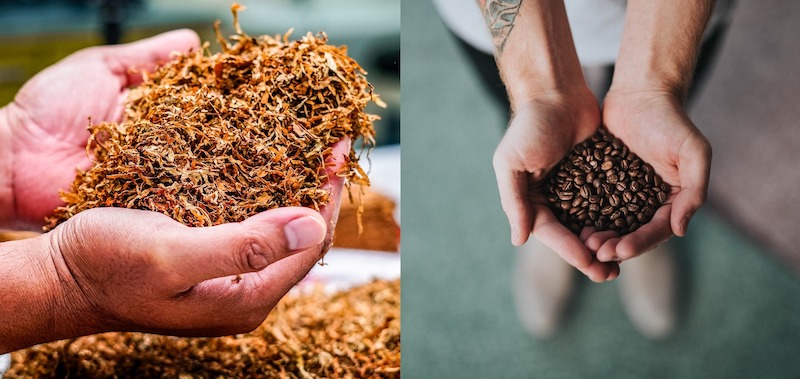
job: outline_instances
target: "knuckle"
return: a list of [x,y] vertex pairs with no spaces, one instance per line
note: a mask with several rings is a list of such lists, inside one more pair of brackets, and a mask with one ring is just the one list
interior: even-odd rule
[[280,243],[266,238],[254,232],[247,232],[242,237],[235,252],[236,255],[235,260],[237,266],[242,272],[259,271],[275,261],[278,254],[281,248]]

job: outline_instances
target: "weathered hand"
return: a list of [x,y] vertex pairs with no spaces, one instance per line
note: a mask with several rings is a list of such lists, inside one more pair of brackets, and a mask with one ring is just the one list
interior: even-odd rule
[[652,220],[636,231],[620,238],[612,233],[595,233],[586,240],[586,246],[597,253],[597,258],[602,261],[626,260],[650,250],[673,235],[684,236],[691,217],[706,199],[711,158],[711,145],[689,119],[684,110],[681,100],[670,92],[662,91],[618,92],[611,91],[606,98],[603,110],[603,121],[609,130],[626,143],[630,149],[654,167],[656,171],[673,188],[666,205],[658,209]]
[[0,209],[0,222],[13,220],[27,227],[41,228],[44,218],[63,203],[59,197],[59,191],[68,189],[75,176],[76,166],[86,170],[90,163],[84,150],[90,134],[87,130],[89,116],[95,124],[104,121],[120,121],[128,88],[141,82],[141,74],[130,70],[151,70],[157,63],[167,61],[173,51],[185,51],[199,47],[199,38],[192,30],[178,30],[126,45],[94,47],[79,51],[34,76],[18,93],[14,101],[1,110],[0,122],[6,121],[10,141],[2,141],[0,148],[12,149],[13,162],[10,168],[14,209]]
[[[114,208],[99,208],[81,212],[41,238],[48,238],[52,259],[57,270],[61,288],[54,292],[64,292],[73,309],[79,309],[79,319],[62,320],[64,325],[95,325],[96,330],[142,331],[185,336],[210,336],[236,334],[252,330],[262,323],[270,311],[292,286],[302,279],[329,247],[339,207],[344,179],[334,174],[341,167],[349,150],[349,139],[334,145],[334,161],[328,169],[331,200],[320,212],[300,207],[279,208],[255,215],[242,222],[203,228],[187,227],[157,212]],[[85,334],[76,330],[75,335]]]
[[515,245],[522,245],[531,234],[558,253],[563,259],[580,270],[591,279],[598,282],[612,279],[618,275],[618,265],[614,262],[607,263],[599,262],[584,245],[580,239],[559,223],[554,214],[547,207],[542,191],[543,180],[551,169],[568,153],[573,146],[592,135],[600,124],[599,108],[595,99],[588,90],[572,95],[557,94],[540,97],[516,108],[507,132],[496,150],[493,161],[498,183],[502,205],[511,225],[512,241]]

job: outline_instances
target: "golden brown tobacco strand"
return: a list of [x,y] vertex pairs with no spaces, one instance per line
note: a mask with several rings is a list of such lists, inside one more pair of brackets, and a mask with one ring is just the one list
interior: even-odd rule
[[290,295],[282,300],[261,326],[251,333],[221,338],[181,338],[138,333],[108,333],[40,345],[13,353],[13,364],[6,378],[51,377],[98,378],[169,377],[215,378],[219,377],[316,378],[357,377],[400,378],[400,280],[374,282],[332,295],[320,289],[299,295]]
[[[218,33],[223,53],[207,55],[207,43],[200,50],[179,55],[155,71],[144,75],[144,82],[129,93],[122,123],[89,124],[91,136],[87,150],[96,164],[86,172],[79,172],[70,189],[62,194],[65,205],[48,218],[45,229],[49,230],[83,210],[98,207],[122,207],[157,211],[189,226],[207,226],[239,221],[259,212],[278,207],[303,206],[318,209],[329,201],[329,192],[322,187],[326,181],[325,164],[332,156],[331,146],[342,138],[363,139],[368,147],[374,143],[373,121],[379,118],[363,111],[370,101],[383,105],[365,78],[366,72],[346,54],[346,48],[326,45],[326,34],[308,35],[297,41],[268,36],[252,37],[242,32],[235,17],[237,34],[226,39]],[[369,185],[369,180],[358,162],[356,152],[351,148],[345,167],[337,174],[351,183]],[[233,5],[234,17],[241,6]]]

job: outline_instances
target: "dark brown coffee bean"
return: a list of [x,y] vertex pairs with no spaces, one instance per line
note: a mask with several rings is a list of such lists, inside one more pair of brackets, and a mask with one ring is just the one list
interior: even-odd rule
[[606,206],[601,209],[601,214],[605,216],[609,216],[614,210],[614,208],[610,206]]
[[571,181],[566,181],[562,186],[562,190],[567,191],[571,190],[573,187],[573,182]]
[[596,204],[600,202],[600,196],[596,195],[593,195],[589,197],[589,203],[592,204]]
[[566,210],[569,208],[571,203],[568,201],[562,201],[561,204],[561,209]]
[[647,220],[647,216],[643,213],[638,213],[636,216],[637,221],[641,223],[645,223],[649,220]]
[[620,218],[618,218],[614,220],[614,226],[615,226],[621,230],[626,227],[626,223],[624,219]]
[[617,210],[612,213],[611,214],[609,218],[611,219],[609,220],[614,220],[619,219],[622,215],[621,211]]
[[589,183],[594,182],[592,181],[596,178],[596,174],[593,172],[591,172],[586,175],[586,182]]
[[625,217],[626,223],[627,224],[629,225],[636,221],[636,217],[632,215],[629,215]]
[[640,190],[641,187],[638,181],[632,181],[629,186],[630,189],[635,192]]
[[592,184],[595,188],[599,188],[601,184],[601,180],[599,178],[595,178],[592,182]]
[[615,150],[619,150],[623,147],[623,143],[618,138],[614,138],[612,141],[612,146]]
[[572,201],[572,202],[571,206],[576,209],[578,209],[578,208],[583,201],[584,200],[580,197],[575,197]]
[[642,167],[643,167],[643,170],[647,173],[652,173],[654,172],[654,168],[649,164],[648,163],[644,163]]
[[563,192],[559,192],[558,195],[559,199],[563,201],[568,201],[573,199],[574,195],[572,192],[571,192],[561,191]]
[[573,215],[575,215],[580,209],[574,206],[573,206],[569,208],[568,214]]
[[585,199],[590,197],[591,193],[589,187],[585,185],[580,188],[580,196]]
[[[646,201],[647,199],[647,194],[643,192],[637,192],[636,195],[641,201]],[[633,189],[632,187],[631,189]]]
[[611,174],[608,172],[613,167],[613,162],[609,161],[604,161],[601,165],[601,169],[605,171],[607,171],[606,173],[607,175]]
[[612,184],[616,184],[619,180],[619,177],[615,174],[610,174],[612,175],[608,175],[607,178],[608,183]]
[[586,183],[586,179],[585,177],[581,175],[582,176],[575,176],[574,182],[578,185],[582,185]]
[[629,203],[631,204],[627,204],[627,209],[631,212],[636,212],[639,210],[639,206],[635,204]]
[[594,204],[590,203],[588,207],[589,210],[594,212],[598,212],[600,208],[598,204]]
[[598,214],[598,213],[593,211],[589,211],[588,214],[588,216],[592,221],[597,220]]
[[595,149],[593,153],[595,159],[598,160],[602,160],[602,154],[601,150],[597,149]]
[[655,208],[647,206],[648,207],[644,207],[643,212],[643,213],[649,217],[652,217],[656,211]]
[[619,191],[624,191],[626,190],[626,186],[624,182],[618,182],[616,185],[616,189]]
[[667,196],[665,192],[661,191],[660,190],[657,194],[658,203],[659,202],[663,204],[667,201]]
[[617,194],[613,194],[609,199],[609,204],[614,207],[617,207],[620,203],[620,196]]
[[656,175],[654,176],[654,180],[653,182],[654,186],[659,187],[661,186],[662,180],[660,176]]
[[623,198],[624,202],[628,203],[632,200],[634,195],[629,191],[624,191],[623,194]]
[[669,193],[670,193],[671,189],[671,186],[667,183],[666,182],[662,182],[660,186],[660,187],[664,192]]

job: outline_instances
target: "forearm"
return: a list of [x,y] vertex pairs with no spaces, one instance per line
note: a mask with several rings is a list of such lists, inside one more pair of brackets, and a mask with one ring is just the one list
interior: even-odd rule
[[0,228],[8,227],[12,224],[15,210],[14,208],[13,187],[12,183],[13,179],[13,175],[11,170],[13,163],[13,153],[11,131],[7,108],[0,108]]
[[78,293],[79,289],[69,283],[68,275],[60,275],[59,270],[63,271],[63,264],[59,264],[50,252],[49,236],[45,235],[39,237],[25,240],[0,243],[0,354],[16,350],[37,344],[92,333],[95,329]]
[[621,47],[616,66],[611,92],[624,92],[650,90],[671,92],[682,99],[689,88],[699,45],[713,9],[714,0],[691,0],[669,1],[629,0]]
[[523,0],[479,0],[485,20],[491,32],[495,46],[495,55],[502,78],[506,86],[513,110],[518,104],[522,104],[538,96],[557,93],[572,93],[586,91],[586,86],[572,38],[563,1]]

